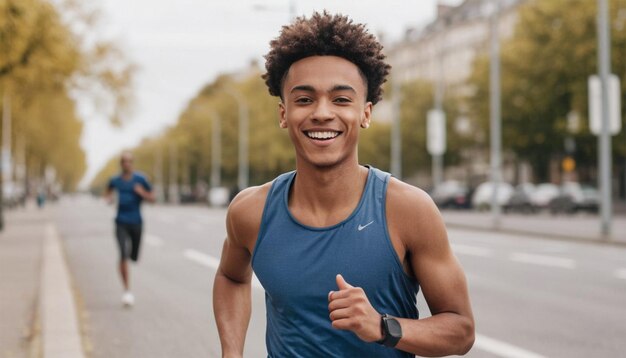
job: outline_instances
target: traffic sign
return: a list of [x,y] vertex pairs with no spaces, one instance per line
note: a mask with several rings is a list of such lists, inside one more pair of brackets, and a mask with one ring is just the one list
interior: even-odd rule
[[432,156],[443,155],[446,150],[446,135],[445,114],[442,110],[434,109],[427,112],[427,150]]
[[576,163],[574,159],[572,157],[568,156],[562,160],[562,167],[565,172],[573,172],[576,167]]
[[[601,110],[602,106],[601,87],[601,82],[598,75],[593,75],[588,78],[589,100],[589,107],[590,129],[594,135],[600,135],[601,129]],[[619,78],[615,75],[609,75],[608,88],[609,94],[608,98],[609,104],[609,134],[614,135],[620,133],[622,117],[621,115],[620,84]]]

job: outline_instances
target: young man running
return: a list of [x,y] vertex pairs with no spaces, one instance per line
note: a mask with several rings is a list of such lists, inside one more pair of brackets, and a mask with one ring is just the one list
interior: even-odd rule
[[138,173],[133,170],[133,159],[132,154],[128,152],[124,152],[120,157],[121,174],[110,179],[105,195],[108,202],[113,204],[113,191],[116,190],[118,194],[117,214],[115,218],[115,223],[116,227],[115,232],[119,247],[120,253],[119,270],[124,289],[122,301],[125,306],[132,306],[134,303],[134,297],[129,288],[129,276],[128,261],[129,257],[134,263],[138,261],[142,230],[142,219],[140,211],[140,205],[143,200],[154,202],[155,198],[149,182],[142,174]]
[[[272,95],[279,96],[280,127],[288,132],[296,153],[296,171],[279,176],[273,182],[244,190],[232,202],[227,215],[227,235],[214,285],[213,304],[224,357],[241,357],[251,312],[251,279],[253,270],[265,289],[267,314],[266,344],[269,357],[373,357],[440,356],[467,353],[474,342],[474,324],[464,273],[450,248],[442,218],[429,196],[421,190],[404,183],[377,169],[359,165],[357,155],[359,131],[369,127],[372,108],[381,98],[381,87],[390,68],[383,60],[382,47],[364,27],[342,16],[316,13],[310,18],[299,18],[271,42],[271,49],[266,58],[266,82]],[[433,317],[418,320],[416,298],[420,284]]]

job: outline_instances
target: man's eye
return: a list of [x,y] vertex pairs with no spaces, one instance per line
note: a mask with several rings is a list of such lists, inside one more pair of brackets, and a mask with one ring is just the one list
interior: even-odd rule
[[340,103],[348,103],[352,102],[349,98],[343,97],[339,97],[334,100],[334,101]]
[[313,101],[309,98],[305,97],[300,97],[295,100],[295,103],[299,103],[303,104],[307,103],[311,103]]

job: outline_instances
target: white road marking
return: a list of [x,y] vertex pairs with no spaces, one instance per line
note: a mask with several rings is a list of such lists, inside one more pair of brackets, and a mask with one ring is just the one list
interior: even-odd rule
[[622,268],[615,271],[614,276],[617,278],[626,280],[626,268]]
[[463,255],[467,255],[483,257],[489,257],[493,256],[493,250],[489,248],[474,246],[458,244],[451,244],[454,253]]
[[163,246],[164,242],[165,241],[161,238],[157,236],[150,234],[146,234],[145,236],[145,240],[146,244],[151,245],[149,246],[159,247]]
[[494,339],[480,334],[475,334],[475,342],[473,347],[493,354],[501,357],[514,358],[545,358],[545,356],[532,352],[505,342]]
[[557,267],[569,269],[574,269],[576,265],[575,261],[572,259],[552,256],[531,254],[525,253],[513,253],[509,258],[513,261],[532,264],[546,266]]
[[[193,249],[186,249],[184,252],[184,256],[188,259],[200,264],[208,267],[216,271],[219,266],[220,260],[217,258],[212,256]],[[253,273],[252,284],[253,287],[262,290],[263,288],[257,277]]]

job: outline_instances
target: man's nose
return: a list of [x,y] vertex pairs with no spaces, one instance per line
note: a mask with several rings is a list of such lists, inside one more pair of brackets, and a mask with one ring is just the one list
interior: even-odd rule
[[318,101],[314,111],[311,118],[315,121],[323,122],[335,119],[335,114],[332,108],[332,103],[327,100],[323,99]]

